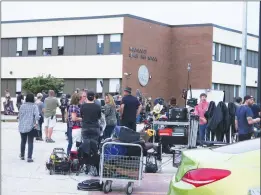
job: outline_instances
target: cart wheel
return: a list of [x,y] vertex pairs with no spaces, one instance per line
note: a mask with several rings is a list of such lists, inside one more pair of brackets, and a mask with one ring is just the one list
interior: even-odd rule
[[81,172],[77,171],[76,174],[76,176],[79,176],[79,173]]
[[103,186],[103,190],[105,194],[109,194],[107,193],[111,192],[111,186],[112,182],[108,181],[107,180]]
[[50,169],[49,174],[52,175],[54,174],[54,170],[52,169]]
[[126,191],[126,195],[131,195],[133,191],[133,184],[134,183],[130,182],[127,184]]

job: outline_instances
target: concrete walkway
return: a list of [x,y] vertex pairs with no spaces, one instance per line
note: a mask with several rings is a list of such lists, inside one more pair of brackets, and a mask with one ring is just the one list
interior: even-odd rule
[[[60,147],[67,148],[67,142],[64,133],[66,130],[66,125],[59,122],[55,128],[53,138],[57,143],[34,142],[34,163],[28,163],[19,159],[20,136],[17,130],[18,123],[14,122],[2,122],[1,125],[1,170],[2,194],[7,195],[69,195],[76,194],[93,195],[104,194],[100,192],[85,192],[77,190],[77,183],[90,178],[83,173],[76,177],[74,174],[63,176],[65,175],[49,175],[49,172],[45,168],[45,164],[54,147]],[[170,180],[175,173],[176,169],[172,167],[171,162],[169,164],[163,167],[162,173],[152,174],[144,174],[144,178],[141,187],[136,187],[133,194],[141,194],[148,195],[152,194],[157,195],[166,195]],[[125,194],[122,190],[122,186],[113,186],[113,191],[109,194]],[[170,159],[164,156],[164,162]]]

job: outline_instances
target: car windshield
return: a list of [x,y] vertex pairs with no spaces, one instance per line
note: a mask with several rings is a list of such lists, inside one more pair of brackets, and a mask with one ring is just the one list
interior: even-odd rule
[[256,150],[260,150],[260,138],[256,139],[245,141],[240,142],[232,144],[225,146],[220,147],[212,149],[212,151],[224,153],[233,154],[237,154],[244,153]]

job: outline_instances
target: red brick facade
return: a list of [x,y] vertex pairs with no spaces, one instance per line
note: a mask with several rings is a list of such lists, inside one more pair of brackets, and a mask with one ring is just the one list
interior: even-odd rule
[[[172,96],[176,97],[179,103],[183,102],[181,97],[182,89],[186,88],[187,84],[187,64],[191,62],[192,68],[190,82],[193,88],[211,88],[212,62],[212,48],[213,30],[212,26],[180,27],[174,27],[161,25],[128,17],[124,17],[124,31],[122,43],[123,63],[123,69],[122,84],[123,88],[129,85],[133,90],[135,94],[135,89],[140,89],[141,92],[147,96],[151,96],[155,98],[160,96],[168,99]],[[144,87],[141,86],[138,79],[138,70],[141,65],[146,65],[152,78],[150,79],[148,84]],[[129,47],[146,50],[146,59],[141,59],[139,52],[138,54],[138,58],[130,57],[129,54],[138,52],[130,52]],[[157,61],[148,60],[148,56],[157,58]],[[128,79],[123,73],[132,73]]]

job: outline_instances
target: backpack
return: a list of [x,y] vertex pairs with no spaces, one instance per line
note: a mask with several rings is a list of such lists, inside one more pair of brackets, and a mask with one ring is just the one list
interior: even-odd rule
[[122,126],[120,127],[116,126],[116,128],[114,130],[114,137],[118,139],[120,142],[127,143],[131,143],[138,142],[140,139],[140,133],[137,132],[127,127]]

